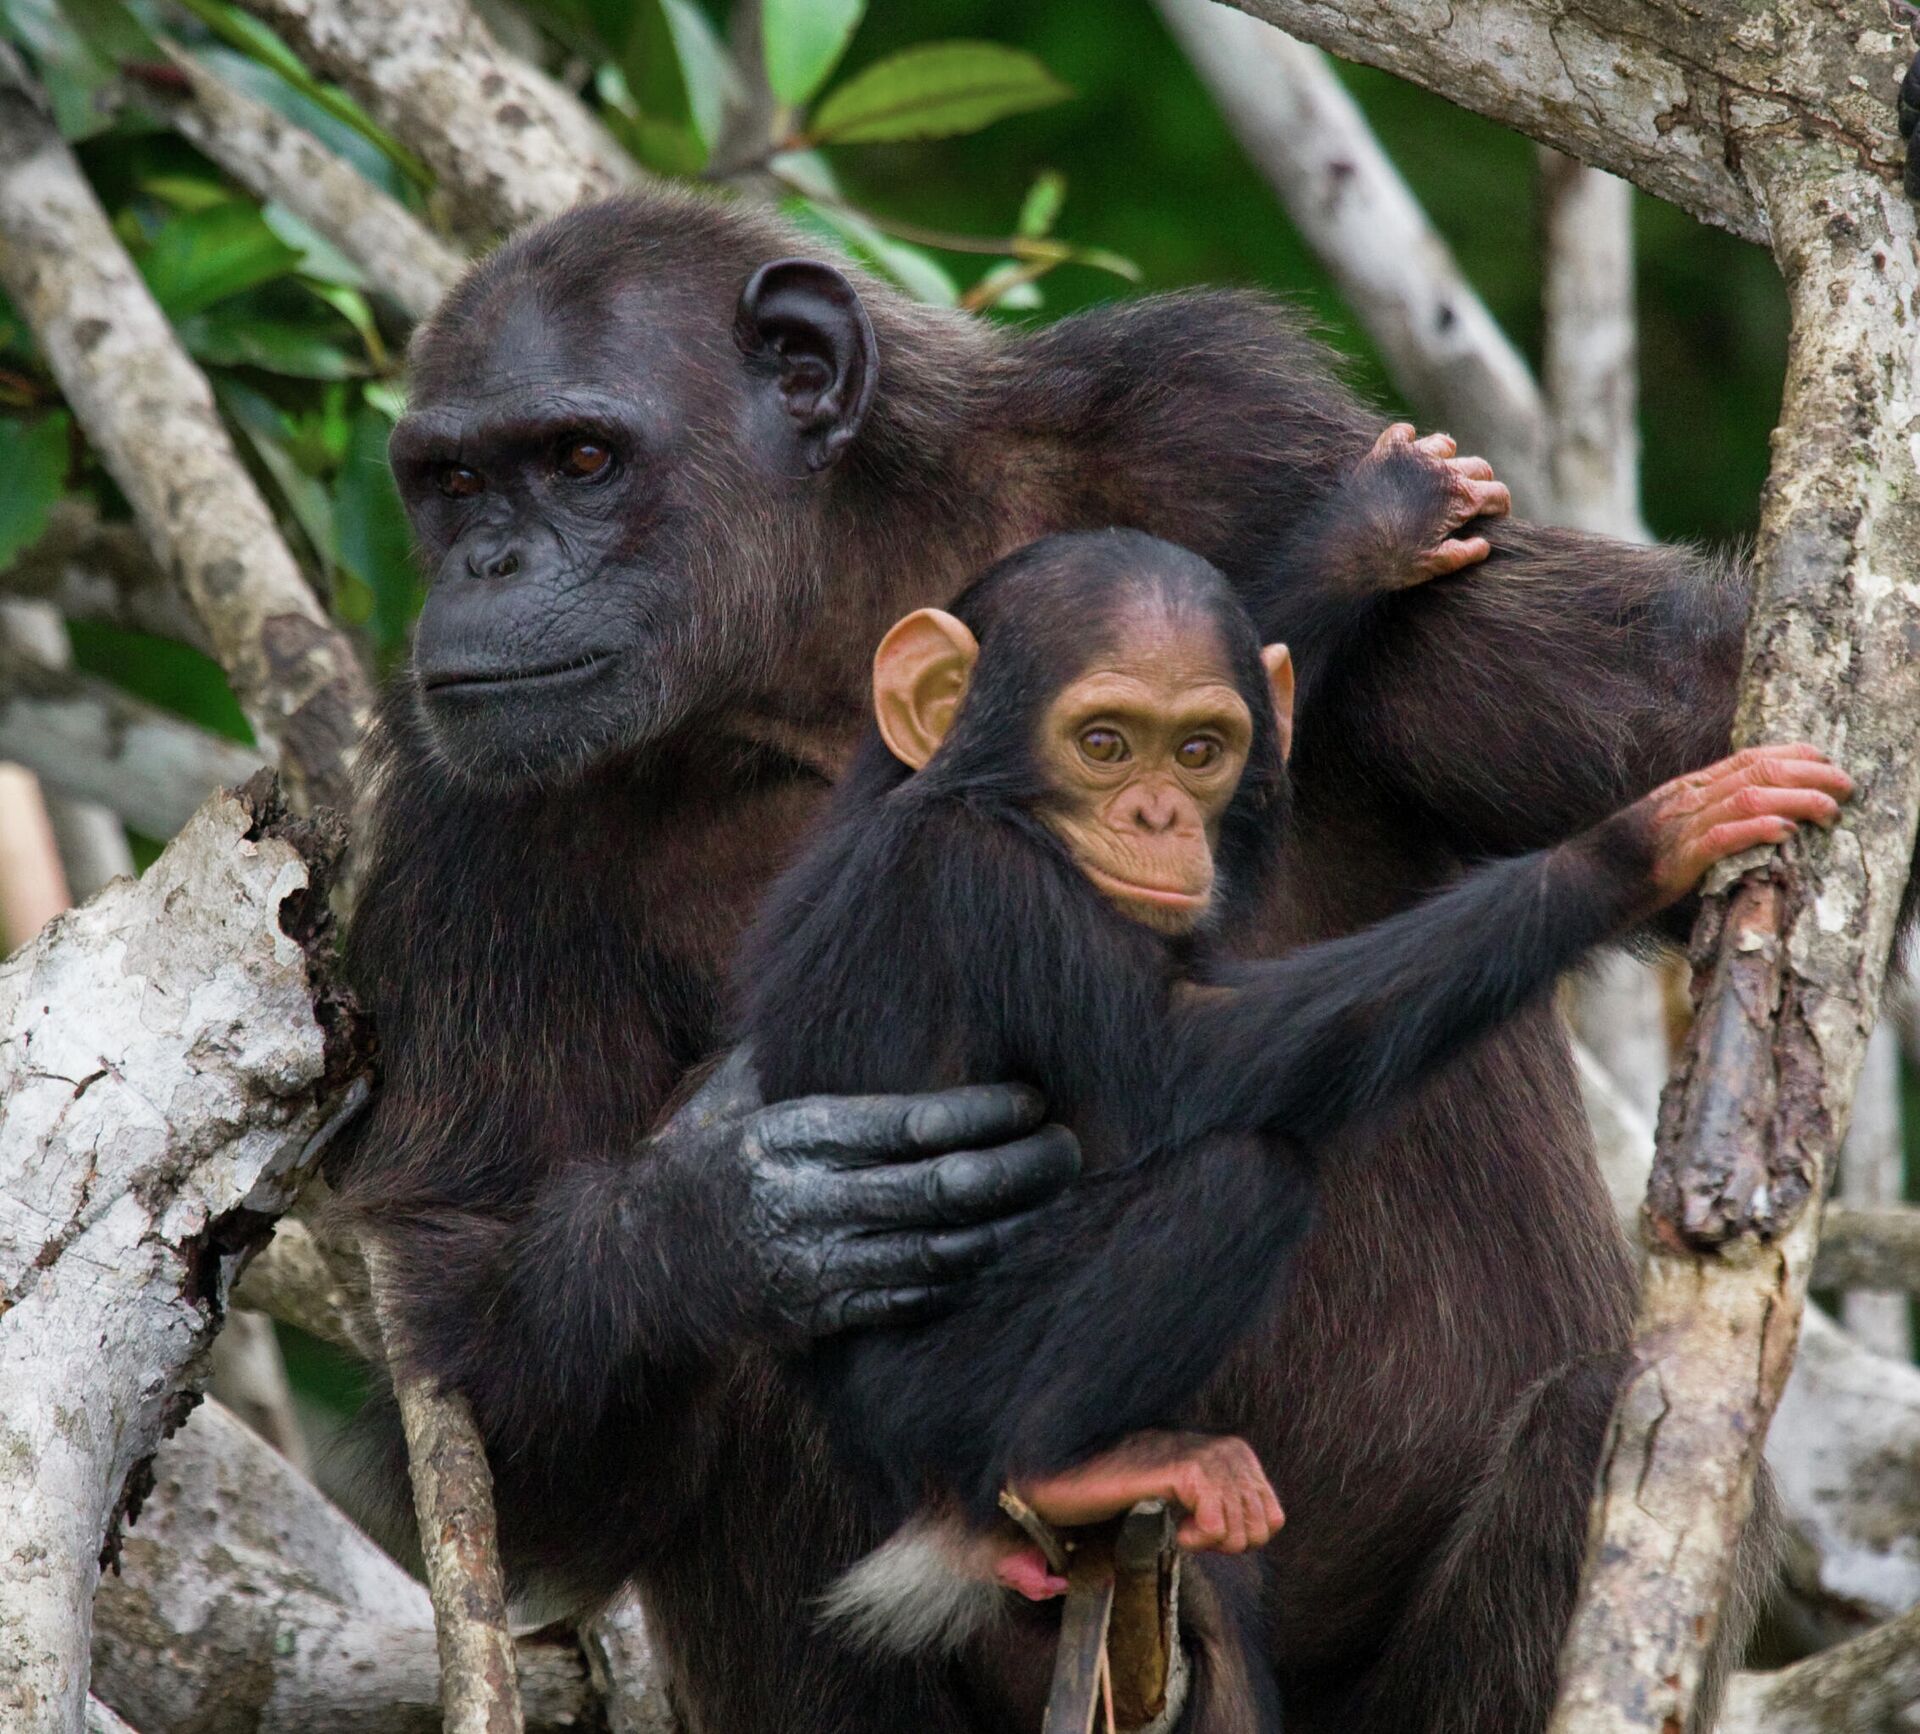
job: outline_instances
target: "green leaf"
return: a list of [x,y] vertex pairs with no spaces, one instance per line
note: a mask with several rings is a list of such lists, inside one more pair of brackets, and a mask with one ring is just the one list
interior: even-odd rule
[[392,422],[369,400],[354,414],[348,446],[335,487],[334,517],[338,558],[342,566],[370,588],[374,595],[373,624],[381,650],[392,654],[402,649],[423,594],[410,555],[410,530],[388,466],[386,452]]
[[233,202],[233,195],[230,187],[214,179],[184,174],[149,174],[141,177],[138,184],[142,191],[182,212],[190,214]]
[[863,217],[847,209],[801,200],[802,210],[788,209],[818,231],[824,230],[854,256],[898,284],[917,299],[935,305],[951,307],[958,304],[958,287],[942,265],[921,248],[888,236]]
[[685,126],[692,120],[688,94],[673,33],[660,0],[589,0],[588,12],[597,33],[620,68],[636,107],[651,121]]
[[301,263],[301,254],[277,237],[253,205],[237,200],[165,222],[136,261],[157,301],[172,318],[179,319],[200,311],[229,296],[292,273]]
[[61,10],[79,33],[107,60],[116,64],[131,62],[164,63],[166,56],[157,39],[122,0],[59,0]]
[[80,141],[111,129],[116,119],[106,96],[120,78],[116,64],[87,41],[49,0],[5,0],[0,6],[0,34],[28,50],[51,105],[58,130],[67,141]]
[[1050,233],[1061,212],[1066,194],[1066,179],[1059,171],[1049,170],[1038,175],[1023,201],[1016,224],[1016,233],[1023,237],[1038,238]]
[[0,490],[0,571],[44,533],[51,511],[63,494],[71,456],[68,416],[60,411],[28,421],[13,417],[0,418],[0,474],[7,478]]
[[332,503],[320,481],[302,467],[290,449],[291,426],[282,411],[264,395],[236,381],[226,380],[216,385],[218,401],[270,477],[323,567],[331,568],[335,560]]
[[915,46],[874,63],[841,85],[820,105],[808,130],[808,142],[846,144],[935,139],[976,131],[1008,116],[1056,104],[1074,94],[1029,53],[988,42],[953,41]]
[[328,331],[298,321],[264,316],[250,307],[216,308],[182,319],[178,324],[179,336],[196,359],[213,366],[246,366],[292,378],[331,380],[350,378],[366,371],[362,361],[343,350]]
[[737,98],[743,88],[738,68],[704,14],[691,0],[662,0],[685,82],[691,119],[705,146],[710,150],[720,135],[729,101]]
[[799,106],[811,99],[837,65],[865,10],[865,0],[762,0],[762,43],[766,78],[776,98],[790,106]]

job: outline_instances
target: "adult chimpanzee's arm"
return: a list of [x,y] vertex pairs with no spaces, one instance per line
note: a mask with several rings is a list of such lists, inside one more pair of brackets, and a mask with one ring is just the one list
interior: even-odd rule
[[551,1171],[521,1211],[497,1212],[452,1203],[456,1182],[439,1198],[388,1199],[373,1228],[406,1244],[403,1303],[415,1352],[425,1369],[469,1395],[491,1444],[506,1452],[551,1452],[568,1437],[591,1436],[611,1404],[654,1412],[647,1454],[671,1455],[689,1395],[752,1343],[803,1344],[860,1324],[920,1319],[948,1305],[964,1279],[993,1259],[1023,1223],[1023,1212],[1054,1194],[1077,1170],[1077,1147],[1062,1127],[1040,1127],[1043,1108],[1032,1091],[987,1085],[918,1097],[816,1098],[762,1107],[746,1055],[736,1055],[636,1156],[621,1160],[577,1158]]
[[1303,948],[1278,961],[1231,966],[1216,979],[1229,992],[1196,996],[1180,1017],[1175,1127],[1180,1140],[1269,1127],[1309,1143],[1416,1086],[1428,1072],[1520,1010],[1593,947],[1689,893],[1710,865],[1756,843],[1782,841],[1799,821],[1831,824],[1852,784],[1810,746],[1755,748],[1668,784],[1564,845],[1480,868],[1451,888],[1358,934]]
[[1741,565],[1685,548],[1637,546],[1535,525],[1503,522],[1486,530],[1494,551],[1484,564],[1385,599],[1368,617],[1362,634],[1343,639],[1337,666],[1303,698],[1296,731],[1294,768],[1304,820],[1372,803],[1460,859],[1514,853],[1567,838],[1661,782],[1727,751],[1751,587]]

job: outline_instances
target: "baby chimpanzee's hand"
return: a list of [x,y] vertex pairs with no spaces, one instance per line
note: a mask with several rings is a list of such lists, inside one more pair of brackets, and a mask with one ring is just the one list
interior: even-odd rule
[[1759,844],[1785,842],[1800,821],[1832,826],[1854,786],[1851,779],[1812,745],[1798,743],[1748,748],[1706,768],[1662,784],[1629,810],[1627,817],[1646,827],[1653,857],[1649,872],[1661,908],[1688,894],[1713,864]]
[[1185,1514],[1176,1539],[1187,1550],[1238,1553],[1264,1545],[1284,1522],[1284,1514],[1255,1452],[1239,1437],[1150,1430],[1129,1437],[1115,1447],[1057,1475],[1019,1485],[1015,1491],[1045,1520],[1056,1527],[1076,1527],[1122,1514],[1143,1500],[1164,1499],[1179,1506]]
[[1460,457],[1453,437],[1439,432],[1416,439],[1414,426],[1405,422],[1392,424],[1380,435],[1363,466],[1385,463],[1396,453],[1419,454],[1443,473],[1445,492],[1437,534],[1414,553],[1404,579],[1409,584],[1453,573],[1486,559],[1491,550],[1485,536],[1458,538],[1452,533],[1475,519],[1505,516],[1512,510],[1509,488],[1495,480],[1491,464],[1482,457]]

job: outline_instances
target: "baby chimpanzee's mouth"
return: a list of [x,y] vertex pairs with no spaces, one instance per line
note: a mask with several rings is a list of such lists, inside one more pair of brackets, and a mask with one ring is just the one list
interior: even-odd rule
[[1110,896],[1149,902],[1172,908],[1189,909],[1205,906],[1211,887],[1202,888],[1155,886],[1121,878],[1089,864],[1083,863],[1083,870],[1098,888]]

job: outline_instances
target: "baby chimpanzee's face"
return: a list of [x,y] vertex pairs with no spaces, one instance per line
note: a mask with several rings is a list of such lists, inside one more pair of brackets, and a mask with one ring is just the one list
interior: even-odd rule
[[1205,917],[1213,900],[1218,829],[1245,767],[1252,738],[1252,719],[1209,622],[1177,621],[1150,610],[1126,621],[1115,643],[1053,699],[1041,719],[1037,749],[1054,794],[1047,820],[1095,886],[1130,916],[1166,934],[1187,933]]

